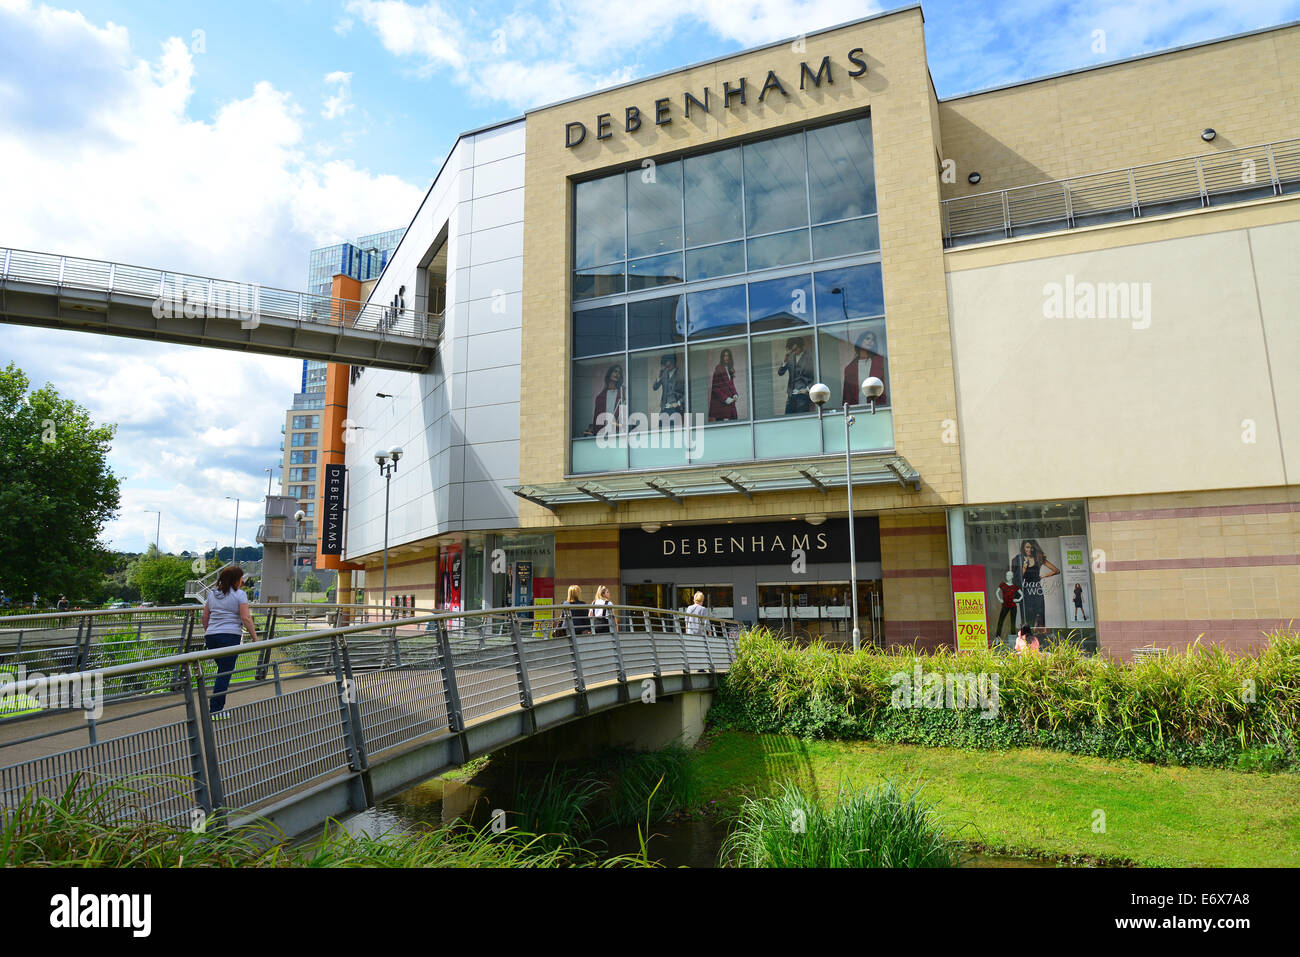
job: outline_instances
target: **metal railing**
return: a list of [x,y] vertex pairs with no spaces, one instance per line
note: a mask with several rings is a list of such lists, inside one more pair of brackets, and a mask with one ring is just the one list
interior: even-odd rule
[[295,291],[135,266],[0,246],[0,284],[20,282],[52,287],[148,298],[189,315],[234,318],[256,317],[313,325],[376,332],[384,336],[437,342],[442,334],[443,315]]
[[[32,793],[57,799],[72,785],[129,780],[134,794],[120,805],[121,816],[142,815],[180,825],[192,824],[194,813],[259,812],[346,778],[361,780],[370,803],[369,769],[413,746],[446,741],[456,764],[496,746],[470,742],[469,731],[525,718],[529,734],[552,724],[539,725],[538,714],[560,702],[577,702],[576,714],[586,714],[595,695],[606,707],[640,698],[649,682],[663,695],[666,675],[676,690],[692,690],[702,673],[709,688],[734,660],[739,625],[727,620],[641,607],[603,606],[609,617],[585,619],[589,606],[538,606],[355,622],[376,610],[369,606],[330,606],[328,627],[306,627],[293,635],[274,634],[299,606],[269,606],[270,629],[263,640],[234,649],[184,650],[201,641],[189,616],[184,643],[162,658],[85,667],[61,678],[46,675],[0,684],[0,700],[31,705],[18,696],[33,695],[39,706],[0,716],[0,814]],[[51,688],[91,687],[97,706],[84,723],[68,719],[74,708],[52,696]],[[212,671],[235,652],[227,688],[217,696]],[[76,707],[89,707],[84,689]]]
[[1258,145],[944,200],[940,206],[945,248],[1095,225],[1300,192],[1300,138]]

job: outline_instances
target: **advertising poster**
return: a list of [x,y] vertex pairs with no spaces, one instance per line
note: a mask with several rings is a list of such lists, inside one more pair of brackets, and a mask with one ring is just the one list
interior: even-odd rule
[[550,622],[554,615],[552,608],[554,601],[554,578],[546,577],[539,577],[534,580],[534,593],[533,598],[535,625],[533,633],[534,637],[542,638],[549,637]]
[[[513,564],[511,571],[511,606],[516,607],[530,607],[533,603],[533,592],[532,561],[518,561]],[[531,619],[531,613],[520,613],[520,619],[526,621]]]
[[954,618],[958,652],[988,649],[988,630],[987,611],[984,592],[985,570],[984,565],[953,565],[951,571],[954,600]]
[[440,611],[457,612],[461,610],[461,583],[463,566],[462,561],[462,548],[458,543],[443,547],[439,554],[439,583],[438,606]]
[[[1061,546],[1062,539],[1054,537],[1012,539],[1007,541],[1007,554],[1015,585],[1022,593],[1019,610],[1021,623],[1037,628],[1061,629],[1067,626],[1063,603],[1065,591],[1062,572],[1063,562]],[[1083,540],[1082,536],[1068,537]]]
[[1059,539],[1063,562],[1062,567],[1063,598],[1066,627],[1092,627],[1094,623],[1092,614],[1093,604],[1090,588],[1090,581],[1088,560],[1089,556],[1086,537],[1081,535],[1063,536]]

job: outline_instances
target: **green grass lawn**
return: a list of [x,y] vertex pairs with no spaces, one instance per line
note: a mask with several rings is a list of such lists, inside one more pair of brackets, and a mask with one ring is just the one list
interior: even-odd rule
[[[718,732],[694,756],[702,800],[733,807],[743,793],[771,793],[778,782],[787,780],[813,787],[825,803],[832,802],[842,782],[858,789],[892,777],[900,786],[921,784],[923,797],[935,802],[949,836],[999,852],[1129,861],[1148,866],[1300,866],[1300,775],[1249,773],[1200,768],[1162,767],[1126,760],[1107,760],[1043,750],[973,751],[857,741],[804,740],[793,736]],[[1105,833],[1093,832],[1095,810],[1105,812]]]

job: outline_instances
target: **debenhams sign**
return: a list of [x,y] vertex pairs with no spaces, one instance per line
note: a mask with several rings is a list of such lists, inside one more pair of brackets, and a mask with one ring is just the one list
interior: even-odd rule
[[[847,562],[849,554],[847,524],[841,519],[813,528],[803,522],[759,523],[665,527],[651,534],[639,529],[623,530],[620,535],[620,562],[624,569],[643,567],[647,568],[789,564],[798,548],[809,563]],[[859,563],[880,561],[878,518],[868,516],[855,519],[856,550]]]
[[[721,109],[733,109],[736,104],[746,105],[749,96],[757,90],[757,102],[762,104],[768,96],[779,95],[788,98],[787,81],[783,81],[774,70],[769,69],[761,85],[749,83],[748,77],[740,76],[736,82],[724,81],[721,95],[705,86],[701,97],[690,91],[683,92],[681,103],[683,118],[690,119],[695,111],[709,113],[721,98]],[[669,97],[654,99],[653,110],[643,111],[638,105],[628,105],[622,112],[622,122],[625,134],[635,133],[645,123],[653,122],[656,127],[673,123],[673,99]],[[805,60],[799,66],[798,89],[821,88],[823,84],[834,85],[837,69],[830,56],[825,56],[815,67]],[[848,67],[840,66],[850,79],[866,76],[867,66],[861,46],[847,52]],[[589,131],[585,122],[573,121],[565,125],[565,148],[574,148],[585,141]],[[601,113],[594,119],[595,140],[611,139],[613,135],[614,113]]]

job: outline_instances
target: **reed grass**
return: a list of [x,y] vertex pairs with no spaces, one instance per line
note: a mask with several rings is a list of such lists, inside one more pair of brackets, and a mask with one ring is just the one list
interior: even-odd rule
[[774,795],[745,799],[720,853],[720,866],[752,868],[767,867],[833,868],[954,867],[958,862],[955,846],[944,837],[931,805],[921,801],[919,791],[904,795],[892,781],[859,793],[842,787],[834,804],[827,809],[800,786],[784,781]]
[[[1195,644],[1186,652],[1127,664],[1087,654],[1077,642],[1061,640],[1048,653],[1013,656],[993,651],[969,652],[865,649],[849,655],[818,641],[798,648],[762,627],[741,635],[737,660],[725,677],[711,721],[743,730],[794,733],[810,737],[869,738],[967,746],[1035,745],[1103,756],[1126,756],[1153,761],[1269,769],[1300,766],[1300,635],[1288,629],[1270,634],[1268,646],[1255,655],[1230,656],[1220,648]],[[919,665],[925,672],[990,674],[998,677],[997,719],[986,722],[974,713],[891,708],[891,675],[911,672]]]

